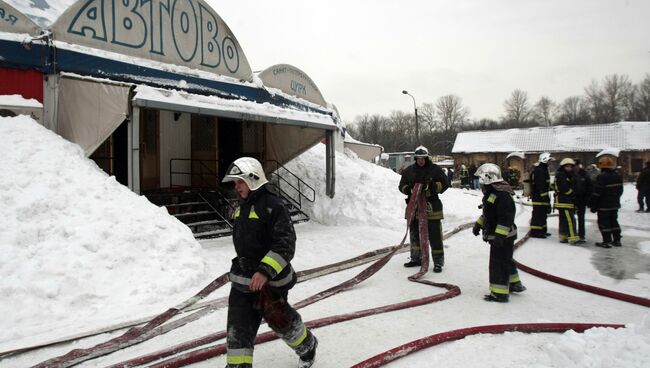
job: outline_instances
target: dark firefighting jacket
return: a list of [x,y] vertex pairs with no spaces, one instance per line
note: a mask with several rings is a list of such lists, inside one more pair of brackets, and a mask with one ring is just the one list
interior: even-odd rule
[[439,166],[432,163],[428,157],[421,168],[416,162],[408,167],[403,171],[399,185],[399,190],[408,196],[407,203],[410,199],[411,191],[417,182],[424,184],[424,192],[427,205],[427,218],[431,220],[444,219],[443,206],[438,195],[448,189],[448,182],[447,177]]
[[575,175],[575,187],[576,193],[575,202],[576,206],[580,206],[582,207],[587,206],[588,203],[593,191],[593,184],[590,177],[584,169],[579,169]]
[[598,175],[594,184],[593,193],[589,205],[590,209],[597,211],[601,211],[616,210],[620,208],[620,198],[623,192],[623,183],[621,177],[615,170],[604,168],[599,175]]
[[511,188],[506,182],[498,182],[491,185],[486,185],[487,190],[484,194],[482,201],[482,214],[475,223],[482,229],[483,241],[489,241],[493,240],[497,237],[508,238],[517,238],[517,228],[515,222],[515,218],[516,210],[514,200],[511,198],[513,193]]
[[234,225],[233,240],[237,256],[233,259],[229,277],[234,287],[241,291],[248,292],[252,275],[256,272],[260,272],[268,277],[268,285],[283,290],[289,290],[296,283],[296,275],[290,263],[294,255],[296,238],[294,228],[287,210],[279,198],[264,186],[249,195],[246,199],[241,201],[239,206],[234,215]]
[[636,185],[636,189],[650,194],[650,167],[646,166],[639,175],[637,179]]
[[547,163],[540,163],[534,168],[531,179],[532,183],[532,193],[531,197],[533,205],[544,206],[550,206],[550,197],[549,193],[551,188],[550,181],[550,176]]
[[554,206],[559,209],[571,209],[575,208],[575,176],[573,171],[567,172],[561,166],[556,173],[554,184],[555,196],[556,194]]

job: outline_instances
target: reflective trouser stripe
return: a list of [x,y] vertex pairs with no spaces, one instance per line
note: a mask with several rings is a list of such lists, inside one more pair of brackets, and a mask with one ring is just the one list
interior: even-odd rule
[[506,295],[509,294],[509,286],[500,285],[496,284],[490,284],[490,291],[491,291],[496,294],[502,294]]
[[574,205],[569,203],[556,203],[555,206],[556,208],[569,209],[574,209]]
[[295,339],[293,340],[286,340],[287,344],[293,348],[295,348],[303,342],[307,336],[307,330],[306,325],[305,327],[303,323],[302,333]]
[[537,206],[550,206],[550,204],[546,202],[532,202],[532,205]]
[[436,182],[436,190],[439,194],[442,190],[442,183],[440,182]]
[[514,283],[520,282],[520,278],[518,274],[519,273],[515,273],[515,274],[510,275],[509,281],[511,284]]
[[483,227],[484,225],[484,216],[482,215],[477,219],[476,223],[480,226]]
[[227,364],[231,365],[248,364],[253,364],[253,349],[241,348],[236,349],[227,349]]
[[575,225],[572,220],[572,217],[569,211],[565,211],[564,210],[567,221],[568,229],[569,233],[568,238],[569,241],[575,241],[579,239],[575,232]]
[[530,229],[543,230],[546,228],[544,226],[540,226],[532,225],[531,224]]

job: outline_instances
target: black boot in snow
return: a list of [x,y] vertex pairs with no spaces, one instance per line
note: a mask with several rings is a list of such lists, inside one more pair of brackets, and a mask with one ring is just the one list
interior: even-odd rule
[[442,265],[438,264],[435,264],[433,268],[433,272],[436,273],[441,273],[442,271]]
[[408,262],[404,263],[404,267],[408,267],[406,268],[412,267],[416,267],[421,265],[421,260],[414,260],[412,259]]
[[492,302],[507,303],[509,300],[509,296],[504,294],[503,295],[499,294],[491,293],[489,294],[484,296],[484,300],[487,301]]
[[604,241],[602,242],[596,242],[595,245],[599,247],[606,248],[611,248],[612,246],[610,242],[606,242]]
[[518,283],[510,284],[509,289],[510,292],[517,293],[521,293],[528,289],[520,282],[516,282]]
[[318,345],[318,341],[314,335],[314,345],[312,349],[304,355],[299,358],[298,364],[298,368],[307,368],[312,367],[315,361],[315,357],[316,349]]
[[614,247],[621,247],[622,245],[620,241],[621,240],[616,240],[614,241],[610,244]]

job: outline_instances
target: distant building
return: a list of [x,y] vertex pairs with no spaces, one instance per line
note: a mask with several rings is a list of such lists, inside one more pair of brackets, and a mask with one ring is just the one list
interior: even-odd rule
[[494,163],[504,168],[512,166],[523,172],[529,170],[537,161],[540,152],[551,152],[557,161],[551,163],[551,169],[555,170],[557,163],[563,158],[568,157],[580,159],[586,165],[597,162],[595,155],[600,151],[609,147],[621,149],[618,163],[622,175],[629,180],[635,176],[642,170],[644,162],[650,160],[650,122],[619,122],[610,124],[574,126],[537,127],[533,128],[462,132],[458,134],[452,151],[455,164],[458,168],[461,164],[478,166],[486,162]]

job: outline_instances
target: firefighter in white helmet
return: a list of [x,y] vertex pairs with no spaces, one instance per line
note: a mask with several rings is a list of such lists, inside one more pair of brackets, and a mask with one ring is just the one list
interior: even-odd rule
[[560,163],[558,170],[556,171],[554,184],[555,196],[554,207],[559,211],[559,241],[562,243],[568,243],[572,245],[578,244],[579,236],[576,230],[575,213],[575,201],[576,197],[574,168],[575,162],[572,158],[564,158]]
[[548,164],[553,158],[550,153],[545,152],[539,155],[539,159],[531,175],[532,189],[531,199],[533,207],[532,216],[530,222],[530,236],[536,238],[546,238],[549,234],[547,232],[547,217],[550,213],[552,209],[549,195],[551,187],[550,180],[550,176]]
[[[448,178],[439,166],[431,162],[427,148],[419,145],[414,152],[416,163],[404,169],[399,185],[399,190],[408,196],[407,203],[410,199],[411,192],[416,183],[422,183],[424,187],[424,192],[426,203],[426,211],[430,246],[434,265],[433,272],[440,273],[444,265],[444,253],[441,221],[444,217],[443,212],[443,205],[438,196],[448,188]],[[410,233],[410,261],[405,263],[404,267],[415,267],[421,265],[421,254],[418,221],[415,217],[409,225]]]
[[295,252],[296,235],[288,212],[280,198],[268,191],[266,187],[267,180],[261,164],[255,158],[243,157],[234,161],[228,169],[223,182],[235,181],[235,189],[240,197],[240,204],[234,215],[233,241],[237,255],[232,261],[229,277],[232,284],[228,303],[227,336],[227,368],[251,368],[253,364],[253,352],[255,338],[262,319],[266,321],[269,327],[291,347],[299,357],[298,366],[302,368],[311,367],[314,363],[317,341],[314,335],[304,325],[300,315],[287,301],[288,291],[295,285],[297,278],[290,262]]
[[509,184],[502,179],[500,167],[489,162],[480,166],[476,171],[476,175],[479,179],[484,196],[482,200],[482,214],[476,222],[473,228],[473,233],[476,237],[482,232],[484,241],[490,243],[489,275],[490,293],[483,298],[487,301],[498,302],[508,302],[510,292],[520,293],[526,290],[521,281],[513,258],[514,242],[517,237],[517,228],[515,222],[515,216],[516,210],[513,198],[514,192]]

